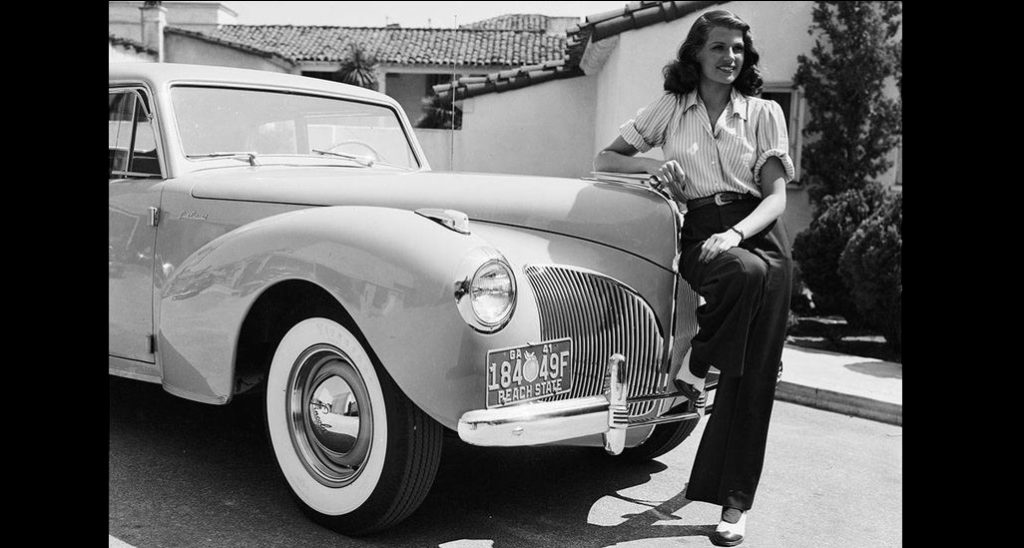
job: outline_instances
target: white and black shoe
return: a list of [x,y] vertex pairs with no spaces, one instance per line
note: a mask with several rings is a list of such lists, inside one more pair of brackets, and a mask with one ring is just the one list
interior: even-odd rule
[[712,543],[717,546],[724,546],[729,547],[738,545],[743,542],[745,533],[745,524],[747,515],[744,511],[736,523],[730,523],[722,519],[710,539]]
[[687,351],[682,360],[682,363],[673,381],[676,388],[694,403],[695,407],[701,414],[706,403],[705,379],[694,375],[690,372],[689,365],[692,352],[692,347]]

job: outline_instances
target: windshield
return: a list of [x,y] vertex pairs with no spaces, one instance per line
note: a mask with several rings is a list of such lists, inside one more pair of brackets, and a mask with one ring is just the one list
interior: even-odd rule
[[381,164],[397,167],[415,169],[419,167],[408,139],[395,112],[386,107],[347,100],[281,92],[193,86],[176,86],[170,91],[183,151],[190,159],[254,154],[258,156],[269,155],[313,156],[352,163],[357,166]]

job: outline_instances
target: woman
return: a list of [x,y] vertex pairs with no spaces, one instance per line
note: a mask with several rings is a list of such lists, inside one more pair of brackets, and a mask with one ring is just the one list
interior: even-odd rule
[[[696,402],[703,400],[704,378],[712,365],[721,371],[714,408],[697,451],[686,493],[686,498],[722,505],[722,518],[711,540],[717,545],[733,546],[743,542],[747,510],[751,508],[763,463],[768,427],[785,336],[790,294],[791,262],[788,241],[780,218],[786,206],[786,183],[794,177],[784,116],[778,103],[756,98],[763,83],[758,71],[759,56],[753,46],[748,25],[727,10],[707,12],[696,20],[674,61],[664,68],[664,94],[620,127],[620,136],[596,156],[594,170],[652,174],[652,186],[663,185],[686,210],[681,235],[680,274],[706,302],[696,310],[698,331],[682,360],[672,360],[679,370],[669,372],[679,390]],[[657,146],[662,148],[665,161],[634,156]]]

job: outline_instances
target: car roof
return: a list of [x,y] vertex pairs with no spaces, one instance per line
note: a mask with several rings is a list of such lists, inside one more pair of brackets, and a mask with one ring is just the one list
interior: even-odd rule
[[109,63],[109,81],[142,80],[157,88],[162,88],[175,83],[251,84],[250,85],[296,88],[304,90],[393,103],[393,99],[384,94],[359,87],[322,79],[268,71],[219,66],[169,63],[137,62]]

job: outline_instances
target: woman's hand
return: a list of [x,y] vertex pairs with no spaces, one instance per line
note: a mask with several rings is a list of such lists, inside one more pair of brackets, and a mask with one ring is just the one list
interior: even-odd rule
[[673,198],[679,201],[683,201],[683,196],[682,192],[685,187],[685,173],[678,162],[674,160],[670,160],[661,164],[654,164],[647,168],[647,172],[654,176],[657,185],[665,187],[669,192]]
[[738,246],[742,239],[738,233],[732,230],[726,230],[726,231],[712,235],[702,244],[699,259],[700,262],[707,263],[720,254],[734,247]]

